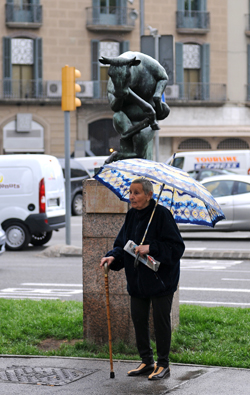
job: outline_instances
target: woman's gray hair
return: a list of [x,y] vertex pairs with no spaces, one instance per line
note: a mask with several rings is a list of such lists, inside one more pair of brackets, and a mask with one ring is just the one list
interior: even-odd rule
[[146,195],[150,192],[154,192],[153,188],[153,184],[148,180],[144,178],[138,178],[134,180],[133,180],[131,184],[133,184],[137,183],[142,185],[143,190]]

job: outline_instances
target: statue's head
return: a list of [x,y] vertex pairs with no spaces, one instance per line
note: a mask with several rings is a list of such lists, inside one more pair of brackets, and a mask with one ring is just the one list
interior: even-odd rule
[[142,62],[134,57],[130,59],[121,57],[111,58],[103,57],[98,61],[105,65],[110,65],[108,73],[113,83],[114,87],[114,94],[117,98],[126,96],[128,93],[128,89],[131,79],[131,71],[133,66],[137,66]]

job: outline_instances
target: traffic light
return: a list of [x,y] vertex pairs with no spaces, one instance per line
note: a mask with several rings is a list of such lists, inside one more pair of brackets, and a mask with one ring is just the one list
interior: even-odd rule
[[62,68],[62,95],[61,106],[63,111],[72,111],[76,110],[76,107],[80,107],[81,103],[80,99],[75,97],[76,93],[81,91],[81,89],[80,85],[75,82],[75,79],[81,77],[81,74],[79,70],[75,69],[75,67],[70,67],[67,65]]

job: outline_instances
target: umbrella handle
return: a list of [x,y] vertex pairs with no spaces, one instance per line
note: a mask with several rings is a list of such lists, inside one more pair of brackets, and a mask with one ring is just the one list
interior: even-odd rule
[[139,264],[139,256],[140,256],[139,252],[138,252],[134,261],[134,268],[137,268]]
[[[147,234],[149,226],[150,226],[151,222],[155,212],[156,206],[157,206],[161,195],[165,185],[164,182],[162,185],[156,201],[155,206],[153,210],[150,218],[145,231],[144,235],[140,244],[141,245],[143,244]],[[138,267],[139,261],[139,252],[136,257],[134,262],[134,266],[135,268]],[[176,155],[176,153],[174,153],[172,158],[171,161],[170,165],[171,167],[173,163]]]

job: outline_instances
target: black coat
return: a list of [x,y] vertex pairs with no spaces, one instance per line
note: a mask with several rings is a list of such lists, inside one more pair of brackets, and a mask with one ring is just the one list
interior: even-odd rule
[[134,257],[123,250],[123,248],[129,239],[139,245],[141,242],[155,204],[155,200],[151,199],[149,206],[142,210],[130,209],[127,214],[123,225],[114,243],[114,248],[105,256],[115,256],[115,261],[110,265],[110,269],[117,271],[125,267],[127,282],[127,288],[129,295],[137,297],[164,296],[175,292],[178,284],[180,272],[180,259],[184,252],[185,247],[178,228],[170,211],[161,205],[157,205],[156,209],[145,240],[143,244],[150,246],[149,254],[157,260],[161,262],[159,270],[155,272],[139,261],[139,267],[134,269]]

